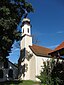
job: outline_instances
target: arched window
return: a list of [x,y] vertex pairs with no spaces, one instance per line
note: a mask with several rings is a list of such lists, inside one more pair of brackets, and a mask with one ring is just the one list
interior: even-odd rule
[[27,30],[28,34],[29,32],[29,27]]
[[24,30],[23,28],[23,32],[24,34]]
[[9,78],[13,78],[13,70],[11,68],[8,73]]
[[0,78],[3,78],[3,71],[4,70],[0,69]]

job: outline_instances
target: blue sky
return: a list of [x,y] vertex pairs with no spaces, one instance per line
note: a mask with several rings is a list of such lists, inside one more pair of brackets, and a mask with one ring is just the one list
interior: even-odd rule
[[[47,47],[52,49],[59,45],[60,43],[64,41],[64,0],[28,0],[33,6],[33,7],[35,11],[34,13],[30,13],[28,16],[28,18],[32,19],[31,20],[32,28],[31,27],[32,31],[32,34],[36,35],[36,36],[40,42],[39,45]],[[10,55],[9,60],[10,60],[15,63],[16,62],[17,64],[17,61],[20,55],[20,51],[19,48],[16,47],[14,43],[13,47],[15,48],[12,49],[12,53],[10,53]]]

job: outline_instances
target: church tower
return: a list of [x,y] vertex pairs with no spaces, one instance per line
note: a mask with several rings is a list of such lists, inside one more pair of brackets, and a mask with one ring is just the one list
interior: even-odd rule
[[26,18],[25,17],[22,21],[22,25],[21,26],[22,32],[20,46],[20,56],[18,62],[18,70],[19,76],[17,77],[21,80],[27,80],[40,81],[36,78],[37,74],[39,77],[40,73],[42,64],[44,67],[43,62],[48,62],[46,61],[50,60],[51,57],[47,54],[49,53],[53,50],[51,50],[48,48],[35,45],[32,45],[32,42],[31,29],[30,19]]
[[21,50],[25,48],[27,51],[30,44],[30,46],[32,46],[32,42],[31,29],[30,19],[26,18],[25,17],[22,21],[22,27],[21,25],[22,29],[22,35],[21,36],[22,38],[20,46],[21,46]]
[[22,21],[22,35],[26,34],[27,35],[31,35],[31,30],[30,19],[26,18],[25,17]]
[[[31,29],[30,19],[26,18],[25,17],[22,21],[21,29],[22,29],[21,39],[20,44],[20,57],[18,62],[20,63],[18,63],[19,67],[19,75],[20,75],[22,76],[20,78],[24,80],[28,79],[29,81],[30,77],[30,73],[29,75],[30,71],[29,66],[30,68],[29,63],[29,62],[27,58],[28,58],[28,52],[30,52],[30,50],[29,46],[32,46],[32,42]],[[28,70],[27,71],[27,69],[28,69]],[[23,75],[21,75],[21,74],[22,74]]]

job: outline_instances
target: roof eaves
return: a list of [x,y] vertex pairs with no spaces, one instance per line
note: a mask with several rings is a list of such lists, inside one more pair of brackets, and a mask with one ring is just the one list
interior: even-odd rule
[[10,61],[8,59],[8,63],[9,62],[17,68],[19,67],[17,66]]
[[48,54],[52,54],[53,53],[58,52],[63,49],[64,49],[64,48],[60,48],[62,49],[51,51],[53,52],[48,53]]

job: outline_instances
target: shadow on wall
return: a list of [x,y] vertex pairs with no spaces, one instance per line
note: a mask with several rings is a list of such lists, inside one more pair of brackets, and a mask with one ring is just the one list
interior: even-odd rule
[[23,60],[27,59],[27,61],[29,61],[33,55],[34,54],[32,54],[26,50],[26,48],[25,48],[23,49],[22,49],[20,53],[20,57],[18,63],[19,67],[18,65],[19,69],[19,79],[23,74],[23,78],[25,76],[25,72],[29,71],[28,70],[28,64],[23,62],[25,61]]

